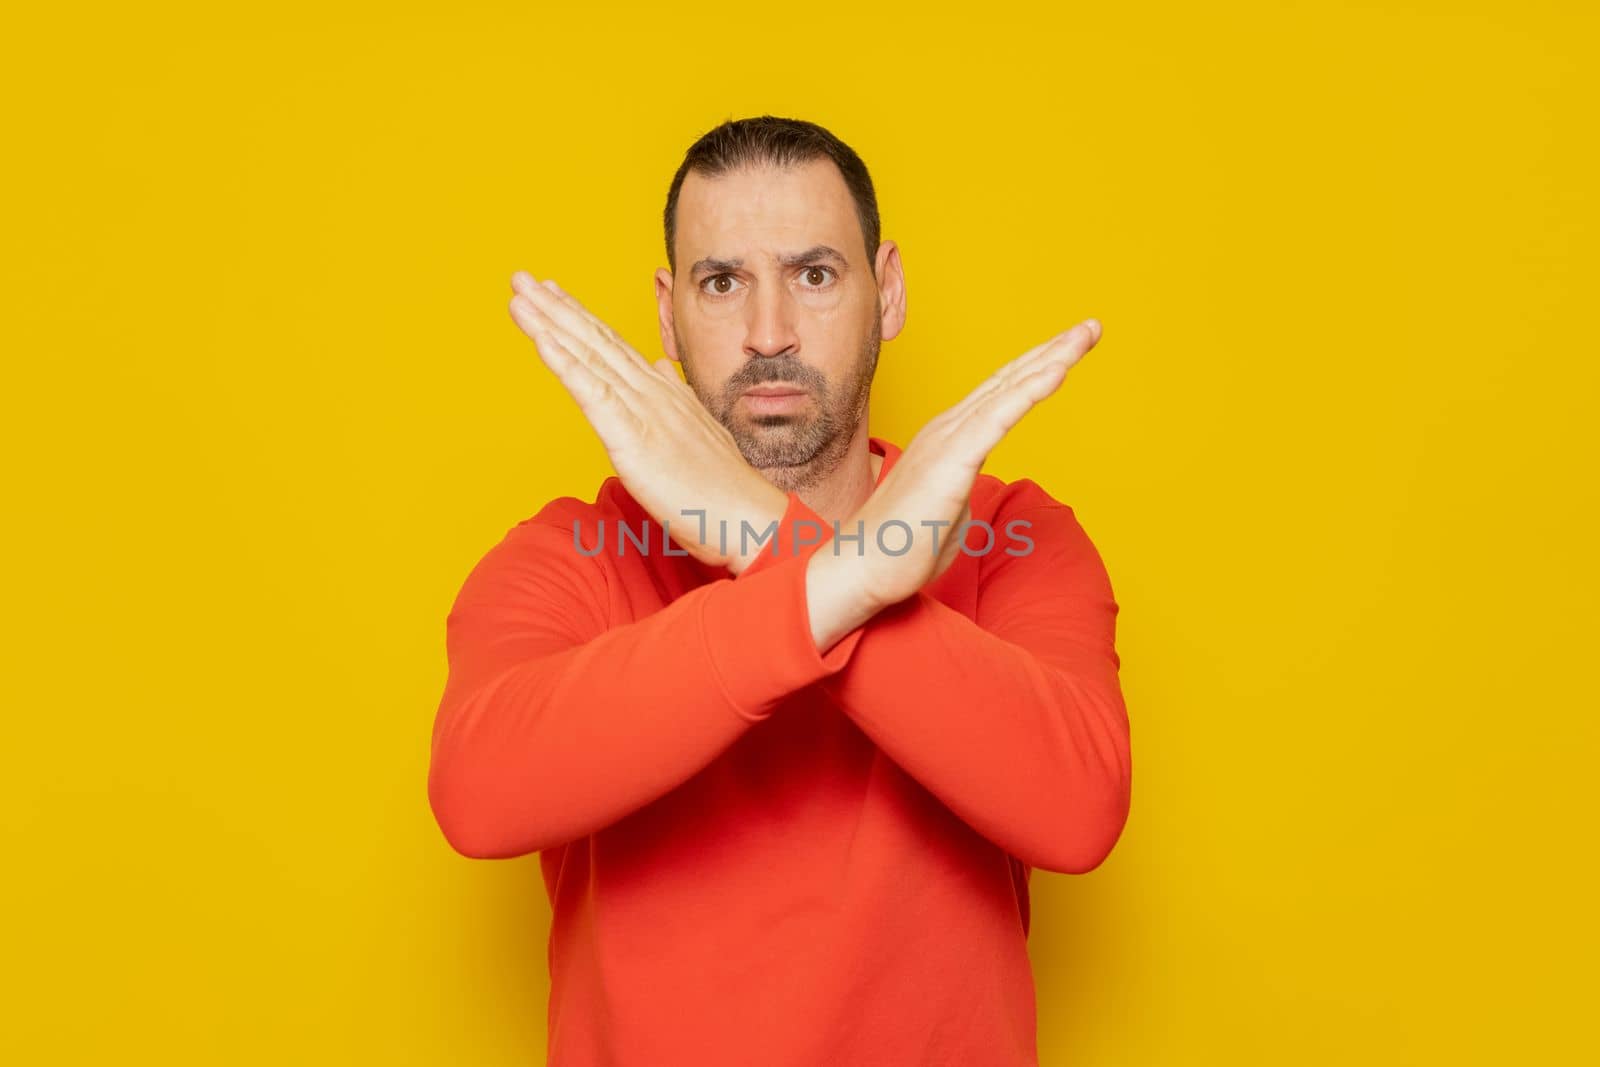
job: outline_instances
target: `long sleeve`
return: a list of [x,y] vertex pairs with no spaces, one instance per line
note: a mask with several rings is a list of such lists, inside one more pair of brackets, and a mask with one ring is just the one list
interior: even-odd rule
[[859,628],[821,655],[811,635],[805,585],[805,555],[794,554],[791,520],[809,509],[792,493],[771,558],[691,590],[642,619],[610,626],[607,564],[574,548],[572,498],[562,498],[511,530],[470,572],[446,620],[448,675],[432,731],[428,797],[437,822],[454,850],[471,857],[508,859],[589,835],[664,794],[694,775],[753,725],[771,714],[783,697],[840,669],[863,634]]
[[[1118,606],[1101,558],[1066,504],[1033,505],[990,520],[997,533],[995,548],[982,558],[975,621],[924,591],[877,614],[864,628],[844,669],[821,682],[841,709],[892,759],[973,828],[1028,866],[1064,873],[1083,873],[1101,864],[1122,832],[1130,807],[1131,775],[1129,724],[1118,676],[1120,660],[1113,646]],[[1034,548],[1026,555],[1007,555],[1004,523],[1026,518]]]

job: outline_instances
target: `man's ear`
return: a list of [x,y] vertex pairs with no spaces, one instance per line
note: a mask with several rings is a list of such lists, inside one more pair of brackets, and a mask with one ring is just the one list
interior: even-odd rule
[[658,320],[663,350],[670,359],[680,362],[680,356],[676,349],[672,298],[674,278],[669,268],[658,268],[654,275],[656,296],[658,307]]
[[903,327],[906,316],[906,287],[898,247],[894,241],[889,240],[881,243],[875,257],[875,270],[881,304],[881,339],[886,341],[895,337]]

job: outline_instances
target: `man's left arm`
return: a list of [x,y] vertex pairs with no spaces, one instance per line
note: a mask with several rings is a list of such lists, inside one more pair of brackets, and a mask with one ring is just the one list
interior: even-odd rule
[[992,551],[983,557],[975,620],[922,591],[878,613],[865,626],[845,668],[821,683],[844,712],[892,759],[973,828],[1027,865],[1063,873],[1083,873],[1099,865],[1117,842],[1129,814],[1131,779],[1129,722],[1119,682],[1120,660],[1114,648],[1117,607],[1104,563],[1069,506],[1036,505],[995,519],[997,532],[1013,519],[1026,519],[1033,549],[1021,556],[1026,546],[996,537]]

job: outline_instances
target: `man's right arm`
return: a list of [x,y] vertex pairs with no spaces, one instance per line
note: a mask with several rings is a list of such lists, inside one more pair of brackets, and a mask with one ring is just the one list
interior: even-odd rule
[[509,859],[588,835],[668,792],[702,769],[790,693],[842,669],[862,634],[858,628],[819,653],[813,634],[806,584],[808,554],[794,552],[792,518],[805,506],[792,494],[775,549],[738,573],[693,589],[645,618],[609,628],[606,565],[575,550],[571,521],[554,508],[512,529],[470,572],[447,618],[448,678],[433,727],[428,787],[430,806],[449,844],[464,856]]

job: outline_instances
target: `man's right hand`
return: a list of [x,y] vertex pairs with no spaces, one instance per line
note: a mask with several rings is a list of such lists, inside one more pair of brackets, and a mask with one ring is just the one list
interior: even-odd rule
[[513,274],[510,312],[520,328],[536,342],[541,359],[561,380],[601,439],[621,483],[641,506],[668,530],[673,541],[697,559],[741,574],[761,549],[749,547],[742,533],[746,523],[759,534],[785,513],[789,497],[745,461],[732,434],[711,415],[665,357],[651,365],[614,330],[551,280],[540,283],[525,271]]
[[[912,439],[881,484],[857,513],[840,524],[841,533],[854,533],[860,521],[864,535],[860,544],[850,542],[836,553],[824,546],[808,562],[808,596],[812,605],[813,636],[822,651],[877,612],[912,595],[951,566],[962,543],[957,534],[970,517],[970,493],[976,477],[990,452],[1030,409],[1057,390],[1068,371],[1099,341],[1101,326],[1090,318],[1006,363],[958,404],[933,419]],[[878,530],[883,529],[883,543],[895,551],[907,543],[909,526],[909,550],[893,556],[878,546]]]

